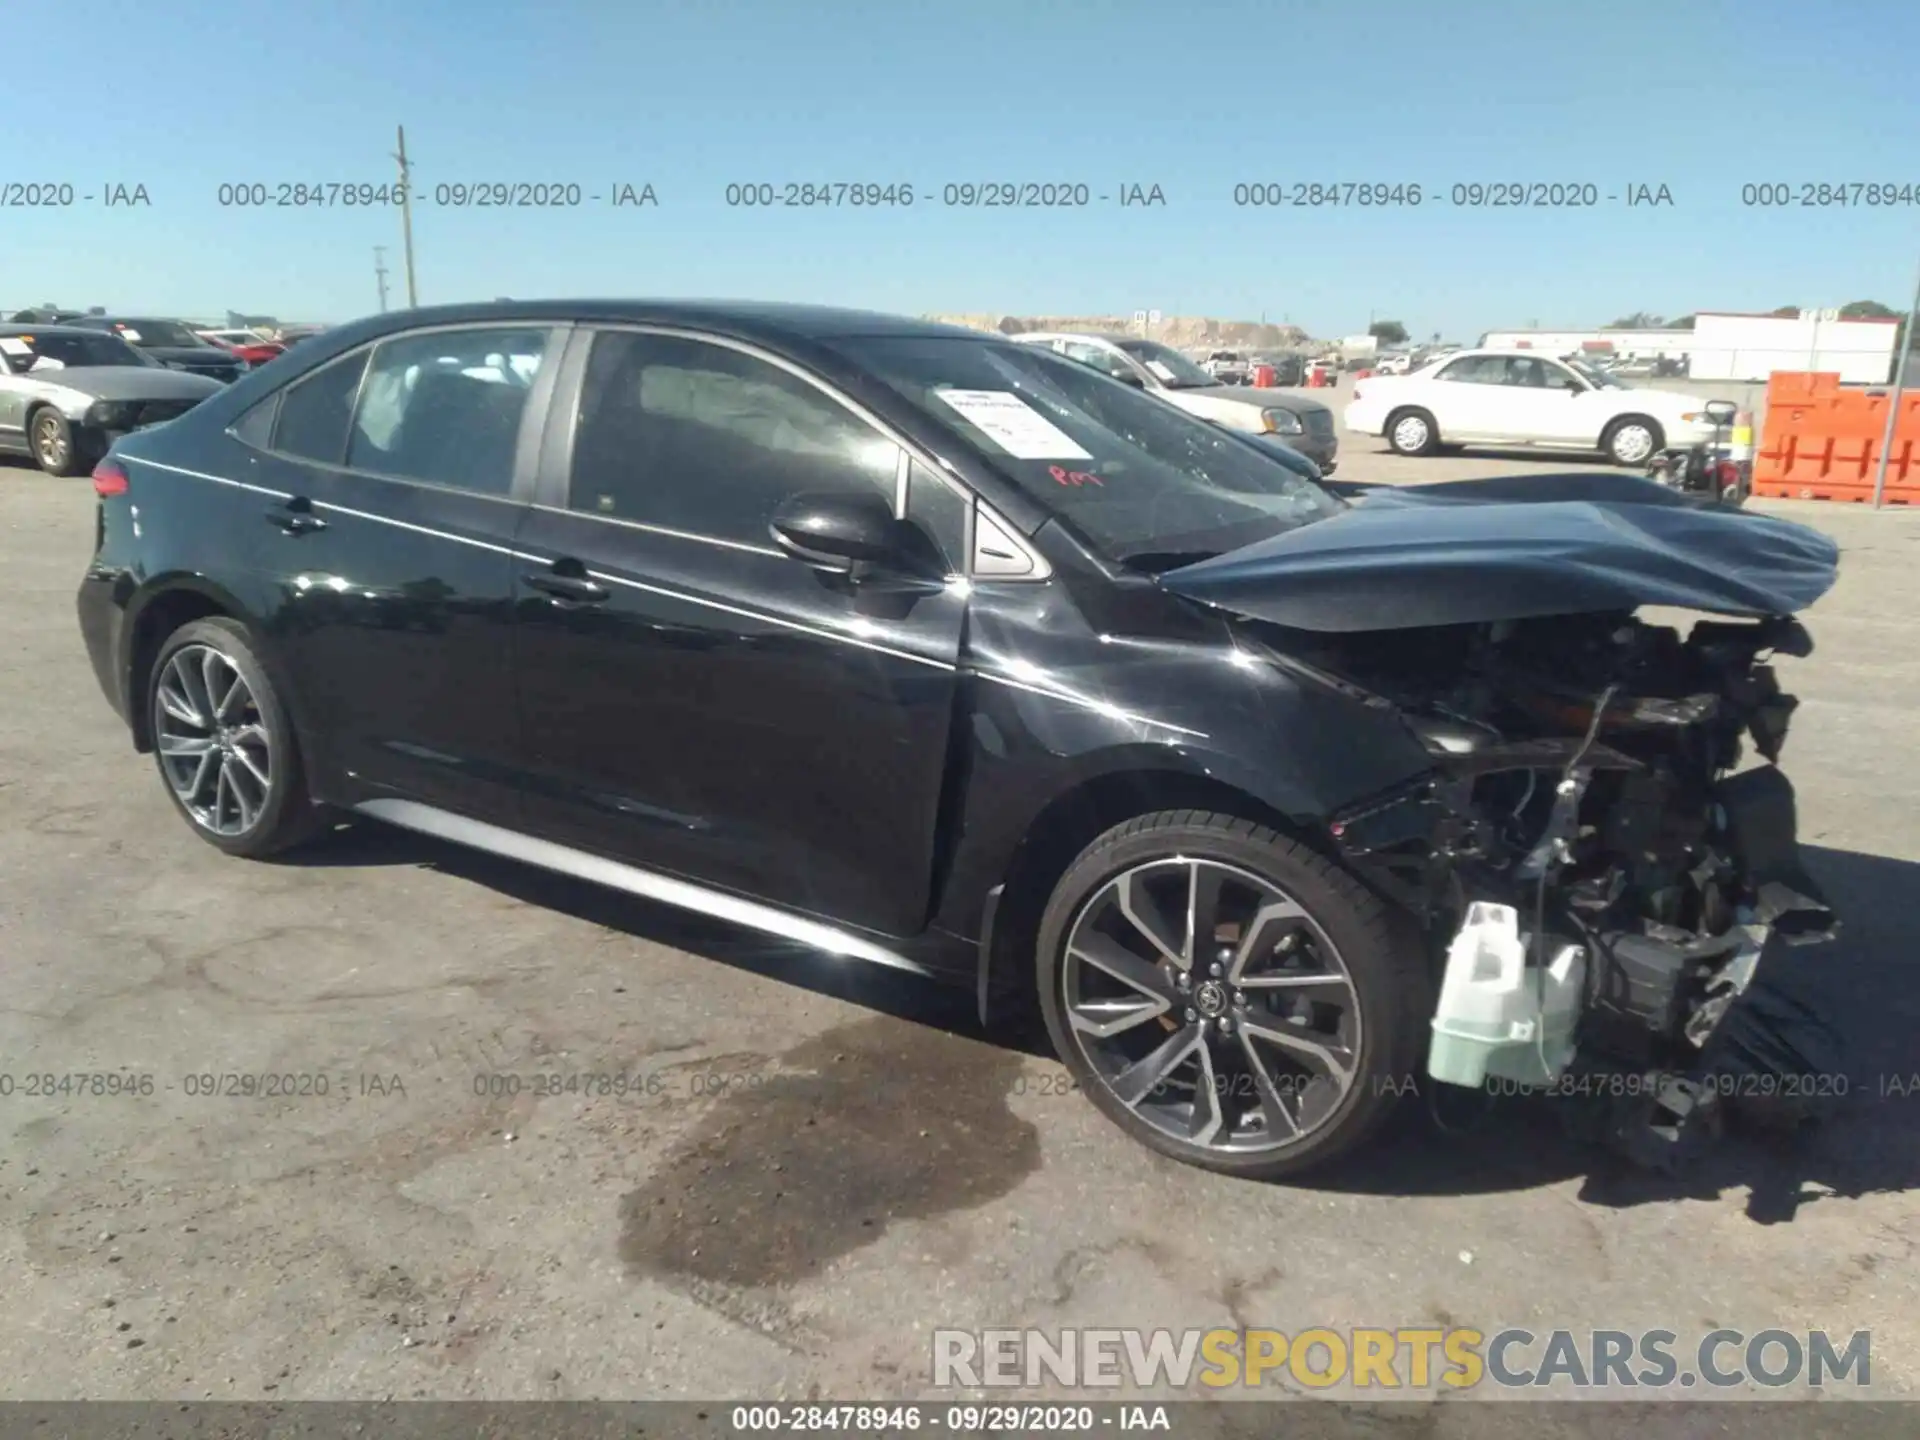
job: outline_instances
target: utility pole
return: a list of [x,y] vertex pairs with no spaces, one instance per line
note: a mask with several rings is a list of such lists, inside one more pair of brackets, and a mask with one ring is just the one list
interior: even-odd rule
[[380,313],[388,313],[387,269],[384,262],[385,246],[374,246],[375,268]]
[[397,129],[398,147],[393,157],[398,163],[404,246],[404,258],[409,308],[417,308],[418,304],[411,216],[411,174],[405,146],[404,127],[400,125]]

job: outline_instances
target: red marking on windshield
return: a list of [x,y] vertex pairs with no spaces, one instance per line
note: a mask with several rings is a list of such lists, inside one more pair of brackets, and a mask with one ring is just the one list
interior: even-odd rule
[[1090,484],[1104,489],[1103,483],[1099,477],[1088,472],[1070,471],[1058,465],[1049,465],[1048,472],[1060,485],[1077,487]]

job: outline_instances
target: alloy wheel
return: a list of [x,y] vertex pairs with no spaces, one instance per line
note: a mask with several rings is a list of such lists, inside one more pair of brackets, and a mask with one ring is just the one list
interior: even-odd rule
[[45,469],[56,471],[64,469],[70,458],[70,442],[57,415],[49,411],[41,414],[35,421],[33,443],[36,456]]
[[1210,860],[1174,857],[1139,864],[1111,878],[1087,901],[1070,927],[1061,966],[1063,1008],[1076,1046],[1098,1082],[1142,1121],[1183,1144],[1240,1154],[1277,1151],[1300,1143],[1332,1121],[1355,1084],[1362,1038],[1357,991],[1337,947],[1304,907],[1275,884],[1246,869]]
[[174,652],[166,663],[155,691],[154,735],[163,771],[179,802],[196,824],[216,835],[234,838],[252,829],[272,798],[275,772],[272,741],[252,690],[232,658],[209,645],[193,642]]

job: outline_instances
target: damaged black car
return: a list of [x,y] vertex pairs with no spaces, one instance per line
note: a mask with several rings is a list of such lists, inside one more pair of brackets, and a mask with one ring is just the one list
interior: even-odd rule
[[94,474],[101,512],[78,612],[97,677],[189,827],[228,854],[263,857],[313,841],[343,816],[396,824],[801,942],[833,956],[971,986],[990,1025],[1037,1012],[1080,1089],[1127,1133],[1169,1156],[1239,1176],[1292,1175],[1360,1145],[1409,1089],[1547,1086],[1586,1071],[1624,1077],[1606,1131],[1639,1154],[1677,1151],[1712,1129],[1715,1054],[1761,967],[1790,964],[1837,923],[1798,855],[1793,789],[1778,765],[1795,705],[1775,669],[1812,649],[1798,616],[1834,583],[1838,552],[1815,531],[1613,474],[1375,489],[1334,484],[1075,362],[970,331],[857,312],[765,305],[507,302],[390,314],[336,329],[165,427],[123,439]]

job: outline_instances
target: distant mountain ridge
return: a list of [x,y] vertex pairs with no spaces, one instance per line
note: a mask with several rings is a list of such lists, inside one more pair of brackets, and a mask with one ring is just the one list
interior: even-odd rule
[[[1310,339],[1301,327],[1205,317],[1165,316],[1151,330],[1151,338],[1181,349],[1214,348],[1258,351],[1291,349],[1306,344]],[[1000,314],[944,314],[923,317],[936,322],[1010,335],[1043,330],[1077,331],[1140,335],[1140,328],[1133,324],[1131,316],[1020,316]]]

